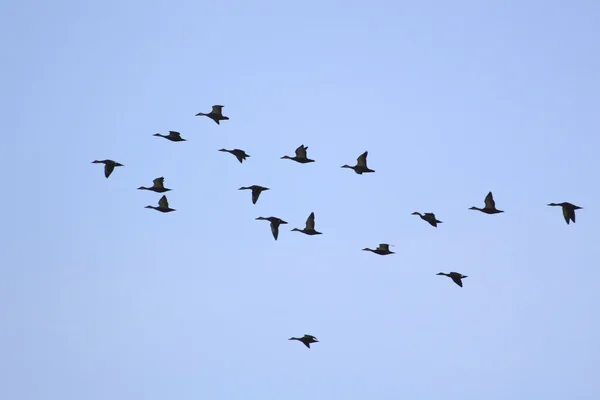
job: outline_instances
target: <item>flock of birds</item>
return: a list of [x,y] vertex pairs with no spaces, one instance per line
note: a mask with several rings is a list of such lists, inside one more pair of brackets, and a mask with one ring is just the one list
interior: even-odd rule
[[[344,165],[340,168],[349,168],[359,175],[376,172],[367,166],[368,151],[366,151],[357,158],[357,162],[355,166]],[[575,222],[575,210],[583,208],[568,202],[550,203],[547,206],[560,206],[566,223]],[[492,192],[489,192],[484,200],[484,207],[480,208],[473,206],[468,209],[476,210],[486,214],[496,214],[505,212],[497,209]],[[307,146],[301,145],[295,151],[295,156],[291,157],[286,155],[280,159],[288,159],[303,164],[315,162],[307,156]],[[195,116],[207,116],[220,126],[220,121],[230,120],[221,113],[224,106],[220,105],[213,105],[210,113],[199,113]],[[315,215],[313,211],[306,220],[304,229],[295,228],[291,231],[298,231],[310,236],[323,234],[315,230]],[[280,225],[289,223],[280,218],[271,216],[272,217],[259,217],[255,219],[269,221],[272,234],[276,241],[278,238]],[[146,190],[158,193],[165,193],[172,190],[164,186],[164,177],[155,178],[151,187],[140,186],[137,190]],[[107,179],[117,167],[125,166],[113,160],[105,159],[91,162],[104,164],[104,174]],[[262,192],[271,189],[257,185],[253,185],[246,187],[242,187],[238,190],[250,190],[252,203],[256,204]],[[167,197],[163,195],[158,202],[158,206],[148,205],[144,208],[149,208],[165,213],[177,211],[170,207]],[[437,219],[434,213],[430,212],[425,213],[413,212],[412,215],[416,215],[434,227],[443,222]],[[242,149],[220,149],[221,152],[227,152],[235,156],[241,164],[250,156]],[[362,249],[380,255],[389,255],[395,253],[389,249],[390,245],[382,242],[376,249],[366,248]],[[448,276],[458,286],[463,287],[463,279],[468,277],[458,272],[445,273],[441,272],[436,275]],[[168,136],[157,133],[153,135],[164,138],[173,142],[179,142],[186,141],[179,132],[169,131]],[[301,337],[292,337],[288,339],[302,342],[306,347],[310,348],[310,344],[318,342],[315,336],[306,334]]]

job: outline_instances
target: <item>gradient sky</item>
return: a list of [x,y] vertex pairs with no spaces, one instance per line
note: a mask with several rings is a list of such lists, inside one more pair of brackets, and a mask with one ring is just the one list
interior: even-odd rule
[[[82,2],[69,0],[60,2],[14,1],[1,5],[3,145],[0,154],[4,167],[3,228],[0,291],[0,398],[10,400],[309,399],[584,400],[600,398],[597,374],[600,359],[598,209],[600,66],[599,1],[348,1]],[[156,204],[161,195],[135,189],[163,175],[175,213],[163,214],[143,207]],[[566,225],[559,209],[545,204],[565,201],[581,205],[576,224]],[[339,166],[352,163],[367,149],[373,174],[360,176]],[[305,165],[279,159],[302,144],[316,163]],[[467,208],[481,205],[489,190],[504,214],[486,215]],[[213,104],[222,104],[229,119],[219,125],[195,113],[209,111]],[[107,158],[124,163],[107,180],[93,160]],[[314,210],[320,236],[309,237],[296,232]],[[274,241],[268,223],[254,218],[276,216],[289,222]],[[383,257],[360,250],[390,242],[397,254]],[[249,192],[236,190],[254,184],[270,187],[253,206]],[[468,276],[462,289],[436,272],[458,271]],[[412,213],[433,211],[443,223],[436,230]],[[243,165],[219,148],[244,148],[251,156]],[[177,130],[189,141],[175,144],[151,134]],[[287,338],[307,333],[321,340],[310,349]]]

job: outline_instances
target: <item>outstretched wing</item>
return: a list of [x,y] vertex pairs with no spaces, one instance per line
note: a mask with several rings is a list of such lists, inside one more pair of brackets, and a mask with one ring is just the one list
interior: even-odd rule
[[238,149],[234,149],[232,152],[233,155],[237,158],[240,163],[244,163],[243,162],[248,155],[245,152],[245,151]]
[[306,230],[312,231],[315,227],[315,216],[314,212],[312,212],[306,221]]
[[571,219],[574,223],[575,221],[575,211],[574,209],[563,206],[562,207],[563,215],[565,220],[567,224],[569,224]]
[[166,195],[163,195],[160,199],[158,205],[159,203],[159,207],[164,208],[169,208],[169,204]]
[[153,186],[156,188],[164,188],[164,177],[160,177],[153,180]]
[[383,244],[379,244],[378,250],[389,251],[389,244],[387,244],[381,243]]
[[360,155],[357,159],[357,165],[361,167],[367,168],[367,161],[368,151],[365,151],[364,153]]
[[279,228],[279,224],[271,222],[270,225],[273,236],[276,241],[278,237]]
[[212,108],[212,113],[219,115],[222,115],[222,108],[225,106],[219,105],[213,105]]
[[461,277],[457,276],[451,276],[451,278],[458,286],[463,287],[463,286],[462,282]]
[[105,177],[107,178],[110,176],[113,171],[115,167],[114,163],[107,162],[106,164],[105,162],[105,169],[104,167],[105,173]]
[[175,131],[169,131],[170,136],[173,137],[177,138],[181,138],[181,136],[179,132]]
[[253,187],[255,188],[252,188],[252,200],[253,204],[257,204],[256,203],[260,195],[261,191],[261,189],[257,187]]
[[308,147],[306,147],[303,145],[302,145],[295,150],[296,157],[301,158],[307,158],[307,151]]
[[495,202],[491,190],[485,198],[485,208],[495,209]]

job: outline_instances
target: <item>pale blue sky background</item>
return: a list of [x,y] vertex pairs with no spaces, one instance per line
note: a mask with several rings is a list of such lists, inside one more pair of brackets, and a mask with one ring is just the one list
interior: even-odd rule
[[[600,398],[598,220],[600,60],[600,4],[596,1],[288,1],[232,1],[141,2],[17,1],[3,3],[0,15],[3,143],[0,154],[4,167],[3,226],[0,297],[0,398],[9,400],[308,399],[583,400]],[[162,214],[143,207],[156,204],[160,195],[135,189],[164,175],[174,213]],[[582,206],[575,225],[566,226],[559,209],[545,204],[564,200]],[[341,168],[367,149],[373,174],[360,176]],[[491,189],[503,214],[489,216],[467,208],[481,205]],[[208,111],[213,104],[222,104],[230,120],[218,125],[194,114]],[[310,237],[288,230],[302,225],[313,210],[322,236]],[[302,144],[316,163],[304,166],[281,158]],[[289,221],[274,242],[267,223],[254,218],[274,215]],[[107,179],[92,160],[106,158],[126,164]],[[239,187],[254,184],[270,187],[255,206]],[[382,257],[360,250],[384,242],[394,244],[395,255]],[[409,213],[433,211],[444,223],[436,229]],[[242,165],[218,148],[243,148],[252,156]],[[469,276],[462,289],[436,272],[459,271]],[[287,338],[307,333],[321,339],[311,350]],[[175,143],[151,136],[177,129],[189,142]]]

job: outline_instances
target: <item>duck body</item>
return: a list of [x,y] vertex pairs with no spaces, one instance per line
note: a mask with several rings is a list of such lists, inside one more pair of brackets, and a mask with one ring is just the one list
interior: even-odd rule
[[575,211],[575,210],[582,209],[584,208],[580,207],[568,202],[564,202],[560,203],[549,203],[548,206],[558,206],[562,207],[563,216],[565,220],[566,223],[569,224],[571,220],[574,224],[576,222]]

